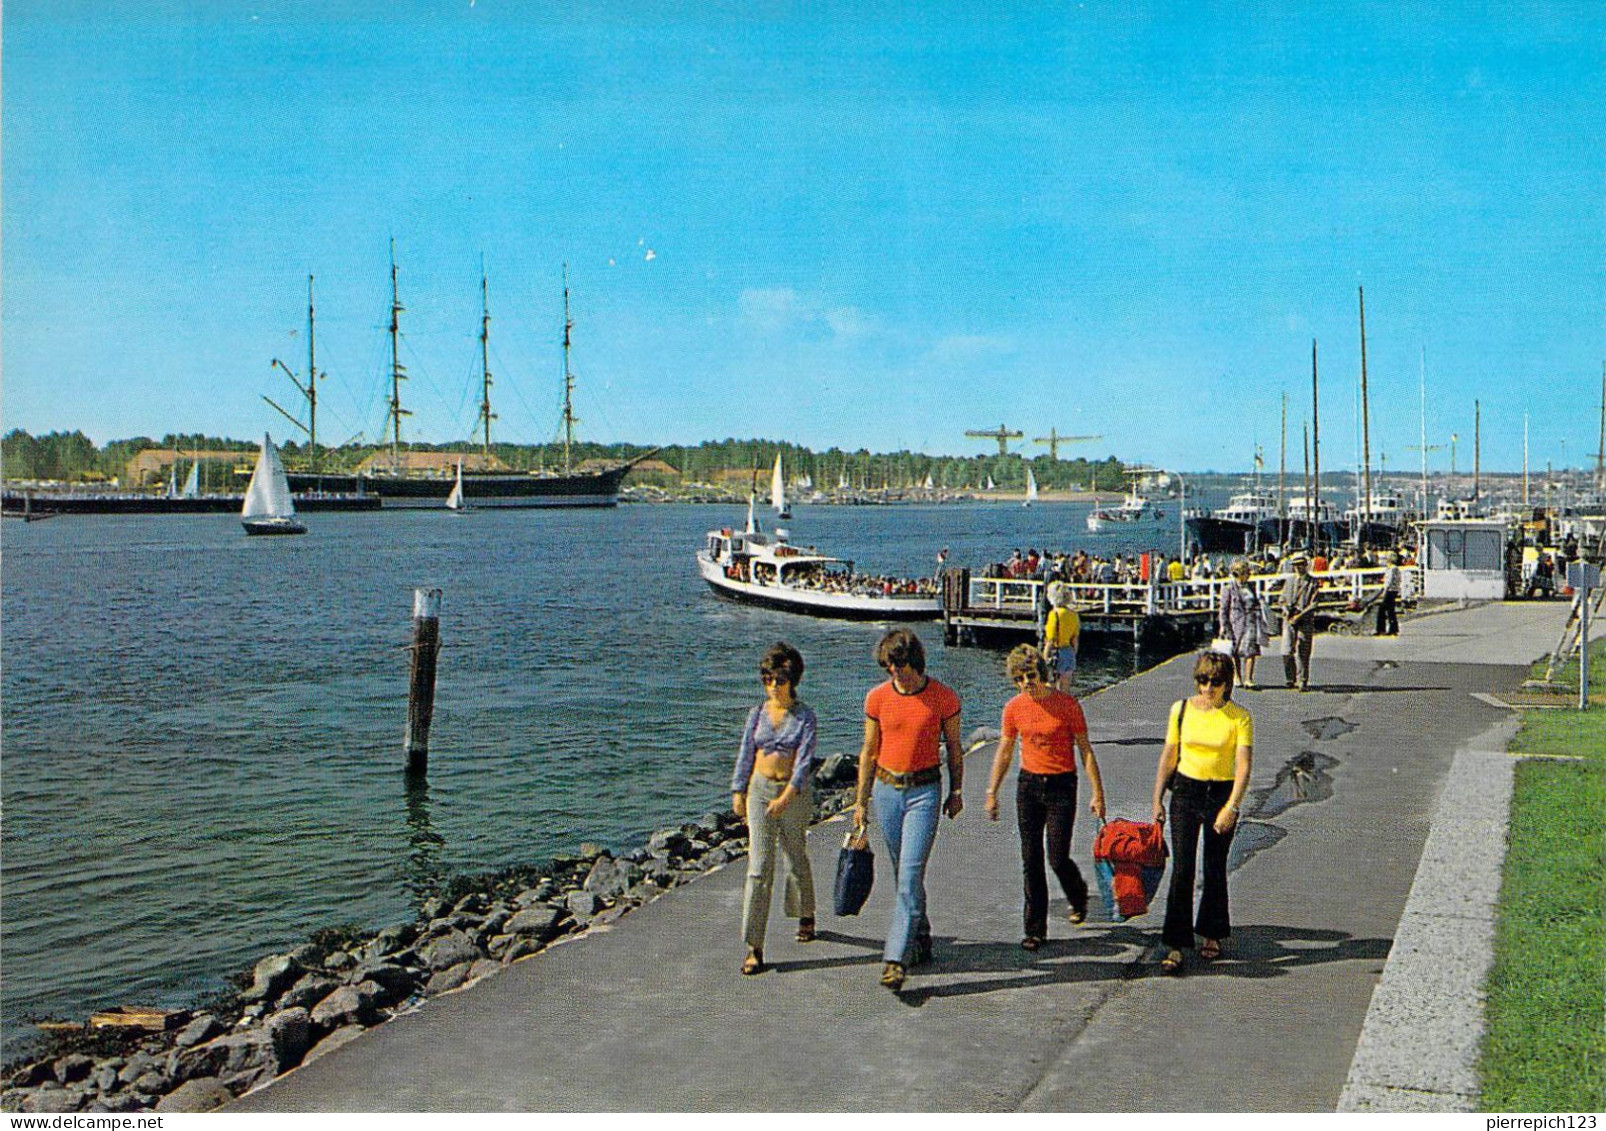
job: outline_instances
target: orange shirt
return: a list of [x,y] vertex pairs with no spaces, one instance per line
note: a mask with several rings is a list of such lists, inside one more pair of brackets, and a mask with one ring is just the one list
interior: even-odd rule
[[1004,739],[1012,744],[1018,734],[1021,744],[1021,762],[1023,770],[1040,774],[1075,773],[1075,736],[1087,734],[1087,725],[1080,704],[1074,697],[1056,689],[1040,700],[1024,692],[1011,699],[1004,708],[1001,727]]
[[937,766],[940,762],[939,746],[943,722],[960,714],[960,701],[956,692],[929,676],[925,686],[919,693],[907,694],[898,691],[891,679],[868,692],[865,703],[865,716],[877,721],[880,729],[878,764],[891,772],[906,773]]

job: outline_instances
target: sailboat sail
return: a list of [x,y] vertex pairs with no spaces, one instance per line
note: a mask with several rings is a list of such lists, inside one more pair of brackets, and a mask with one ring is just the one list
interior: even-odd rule
[[192,463],[180,494],[182,498],[190,499],[199,498],[199,459]]
[[782,457],[778,452],[772,473],[771,488],[771,503],[774,510],[779,514],[784,515],[788,509],[785,497],[782,463]]
[[1038,486],[1032,471],[1029,467],[1026,472],[1026,492],[1024,501],[1024,505],[1029,505],[1038,499]]
[[242,506],[241,517],[247,519],[292,517],[295,512],[282,462],[269,436],[265,435],[263,445]]
[[996,489],[994,481],[992,477],[988,475],[985,486],[985,490],[992,491]]
[[930,490],[934,489],[934,481],[932,475],[928,473],[923,484],[925,490]]
[[456,481],[446,501],[446,508],[453,510],[465,510],[462,475],[462,464],[460,460],[457,465]]

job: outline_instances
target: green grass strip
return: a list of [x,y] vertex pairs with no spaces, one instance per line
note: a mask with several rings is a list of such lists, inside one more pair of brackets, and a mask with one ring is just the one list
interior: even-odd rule
[[[1511,748],[1522,752],[1580,757],[1581,763],[1526,761],[1516,767],[1508,843],[1499,902],[1494,964],[1487,983],[1486,1032],[1479,1068],[1482,1110],[1494,1112],[1597,1112],[1606,1107],[1606,709],[1527,711]],[[1606,648],[1591,643],[1591,683],[1606,679]]]

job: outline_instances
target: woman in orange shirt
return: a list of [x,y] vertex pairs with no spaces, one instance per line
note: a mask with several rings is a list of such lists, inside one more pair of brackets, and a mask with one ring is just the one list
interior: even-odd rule
[[1047,865],[1055,874],[1070,905],[1069,921],[1078,925],[1087,918],[1088,888],[1069,852],[1074,824],[1077,793],[1076,753],[1079,749],[1090,789],[1090,811],[1102,820],[1105,810],[1102,781],[1079,701],[1048,683],[1048,666],[1037,649],[1021,644],[1006,658],[1006,674],[1021,690],[1003,709],[1000,739],[984,804],[989,818],[996,821],[999,815],[998,791],[1010,767],[1017,738],[1020,743],[1022,765],[1017,785],[1016,806],[1024,877],[1024,950],[1037,951],[1047,936],[1048,887],[1045,870],[1045,835]]
[[[936,836],[940,812],[952,819],[962,811],[963,754],[960,735],[960,700],[952,689],[925,674],[924,647],[911,631],[900,629],[887,633],[876,647],[875,658],[891,677],[868,693],[865,704],[865,734],[859,762],[858,785],[853,813],[855,833],[863,834],[872,805],[896,881],[897,899],[885,947],[881,984],[895,991],[903,985],[907,967],[929,961],[932,955],[931,929],[926,913],[925,868]],[[939,741],[946,743],[949,784],[946,800],[942,798]]]

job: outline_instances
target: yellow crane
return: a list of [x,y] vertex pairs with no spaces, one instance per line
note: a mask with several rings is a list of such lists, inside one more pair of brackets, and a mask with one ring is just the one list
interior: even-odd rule
[[1024,433],[1019,430],[1009,430],[1002,422],[996,430],[966,430],[966,437],[991,439],[997,441],[1000,456],[1008,455],[1008,442],[1012,439],[1023,439]]
[[1051,428],[1048,436],[1035,438],[1034,442],[1038,444],[1048,444],[1051,460],[1058,460],[1057,448],[1061,444],[1098,441],[1105,438],[1101,435],[1059,436],[1055,429]]

